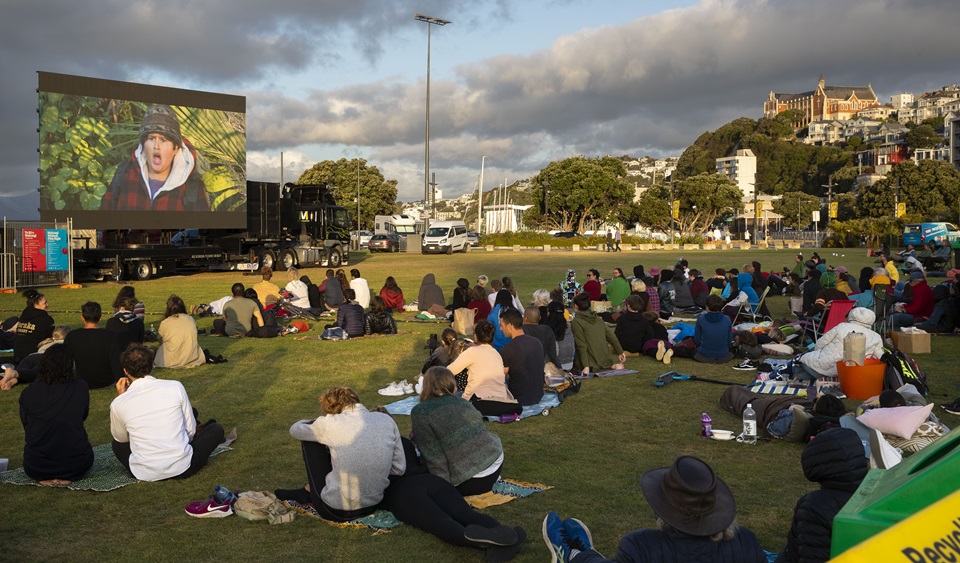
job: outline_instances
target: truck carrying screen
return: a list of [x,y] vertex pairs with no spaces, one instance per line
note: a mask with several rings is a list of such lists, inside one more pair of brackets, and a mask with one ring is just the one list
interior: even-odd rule
[[240,228],[246,227],[246,104],[245,97],[39,72],[39,122],[40,211],[43,222],[72,218],[75,228],[112,229]]

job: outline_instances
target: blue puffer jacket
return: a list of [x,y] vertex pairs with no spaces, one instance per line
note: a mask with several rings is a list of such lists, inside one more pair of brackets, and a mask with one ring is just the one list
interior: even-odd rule
[[364,311],[362,307],[355,302],[351,302],[342,306],[338,309],[337,316],[336,326],[341,327],[351,338],[363,336],[365,334],[364,315]]
[[[639,530],[628,533],[621,540],[615,562],[620,563],[645,563],[649,562],[672,563],[690,562],[707,563],[766,563],[767,559],[754,533],[746,528],[739,528],[736,535],[730,540],[714,542],[707,538],[695,537],[675,532],[669,532],[650,529]],[[610,561],[593,550],[586,550],[576,557],[576,563],[600,563]]]

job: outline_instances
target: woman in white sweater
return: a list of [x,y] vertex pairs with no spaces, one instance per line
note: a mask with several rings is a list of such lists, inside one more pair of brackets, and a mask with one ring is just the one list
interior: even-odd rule
[[301,420],[290,427],[290,435],[301,442],[308,483],[303,489],[276,490],[275,495],[282,500],[292,500],[302,503],[311,502],[322,517],[335,522],[344,522],[372,514],[377,508],[389,483],[389,475],[402,475],[407,466],[398,428],[388,414],[368,411],[361,403],[356,391],[343,387],[332,387],[320,396],[320,405],[325,414],[314,420]]
[[466,349],[447,367],[454,374],[467,369],[467,384],[462,397],[469,401],[485,416],[498,416],[506,414],[519,414],[522,409],[507,387],[504,365],[499,352],[492,347],[495,330],[494,325],[488,321],[479,321],[475,327],[475,334],[478,344]]

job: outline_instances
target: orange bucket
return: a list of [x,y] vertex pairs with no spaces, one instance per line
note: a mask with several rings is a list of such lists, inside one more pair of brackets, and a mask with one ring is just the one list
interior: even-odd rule
[[836,362],[841,388],[848,399],[865,400],[880,394],[883,390],[884,378],[886,365],[883,361],[872,358],[865,358],[865,366],[851,365],[845,365],[843,361]]

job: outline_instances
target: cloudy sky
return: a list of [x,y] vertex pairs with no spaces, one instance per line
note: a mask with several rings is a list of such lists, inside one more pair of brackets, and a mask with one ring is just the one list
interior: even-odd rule
[[249,179],[280,181],[280,152],[284,152],[284,179],[290,181],[317,160],[362,157],[399,182],[400,199],[411,200],[423,195],[426,24],[413,20],[415,11],[453,21],[452,25],[432,28],[430,165],[447,197],[474,190],[482,156],[486,156],[485,188],[533,175],[552,160],[579,154],[679,155],[698,135],[740,116],[759,117],[767,93],[811,90],[822,73],[829,85],[872,85],[884,103],[895,93],[931,91],[960,81],[960,57],[948,47],[960,21],[956,0],[674,0],[475,0],[469,3],[448,0],[392,1],[352,0],[169,0],[165,2],[118,0],[4,0],[0,39],[0,213],[10,218],[37,217],[37,70],[243,95],[247,98]]

